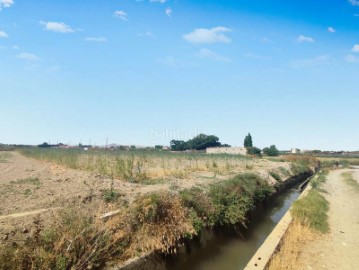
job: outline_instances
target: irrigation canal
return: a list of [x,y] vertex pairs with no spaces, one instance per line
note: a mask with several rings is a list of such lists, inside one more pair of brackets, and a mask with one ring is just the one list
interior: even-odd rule
[[241,231],[241,235],[233,231],[213,230],[215,231],[203,231],[200,238],[191,242],[179,255],[172,257],[160,262],[153,262],[141,269],[170,270],[216,270],[221,269],[232,270],[239,270],[244,268],[255,253],[287,211],[300,194],[299,188],[300,182],[291,188],[273,197],[261,207],[256,210],[247,229]]

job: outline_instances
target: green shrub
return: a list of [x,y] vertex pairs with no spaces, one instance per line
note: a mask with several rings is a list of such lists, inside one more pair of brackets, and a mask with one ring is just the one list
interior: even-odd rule
[[269,173],[276,181],[281,182],[282,182],[281,176],[275,171],[273,170],[271,171],[269,171]]
[[279,156],[279,152],[275,145],[271,145],[269,148],[267,147],[263,149],[263,153],[266,155],[271,156]]

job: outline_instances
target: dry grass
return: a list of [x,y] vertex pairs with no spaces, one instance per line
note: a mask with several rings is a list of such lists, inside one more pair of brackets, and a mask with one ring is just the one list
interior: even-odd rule
[[158,180],[174,178],[181,179],[188,178],[189,175],[195,172],[212,172],[219,175],[227,174],[241,170],[246,170],[249,166],[253,166],[253,162],[249,158],[237,155],[208,155],[201,153],[179,153],[152,151],[86,151],[67,149],[46,149],[31,148],[27,149],[22,149],[21,153],[29,157],[35,158],[46,162],[50,162],[70,168],[91,171],[114,178],[131,182],[149,183],[153,180]]
[[273,257],[267,269],[270,270],[291,270],[298,269],[298,266],[301,253],[307,243],[314,240],[318,235],[309,226],[297,221],[292,223],[288,229],[286,234],[282,241],[280,249]]
[[346,173],[342,173],[341,176],[343,177],[347,184],[354,188],[357,191],[359,191],[359,185],[358,181],[355,180],[353,176],[353,173],[351,172],[344,172]]
[[64,270],[103,269],[104,263],[115,260],[125,260],[149,252],[157,251],[165,254],[174,253],[184,238],[195,234],[188,208],[184,208],[180,196],[165,192],[145,195],[137,199],[132,206],[127,208],[123,207],[118,215],[105,222],[89,211],[74,209],[64,210],[52,218],[51,224],[43,228],[41,224],[37,225],[35,234],[23,243],[14,246],[10,243],[0,246],[0,270],[28,270],[51,269]]

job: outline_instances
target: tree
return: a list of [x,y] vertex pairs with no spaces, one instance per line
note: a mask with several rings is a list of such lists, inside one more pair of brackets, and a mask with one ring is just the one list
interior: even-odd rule
[[263,153],[269,156],[278,156],[279,154],[279,152],[275,145],[271,145],[269,148],[267,147],[263,149]]
[[44,144],[38,145],[38,147],[43,148],[48,148],[52,146],[50,145],[46,142],[42,143]]
[[170,142],[170,146],[172,151],[182,151],[186,150],[186,143],[185,141],[177,140],[171,140]]
[[259,148],[255,147],[247,147],[247,154],[249,155],[253,155],[260,156],[261,154],[261,150]]
[[219,142],[219,138],[213,135],[199,134],[199,135],[188,141],[187,142],[187,149],[204,150],[207,148],[212,147],[217,147],[221,146],[221,143]]
[[[199,135],[187,141],[176,140],[172,140],[170,143],[171,149],[173,151],[196,150],[205,150],[206,148],[215,147],[221,147],[222,145],[219,141],[218,137],[213,135],[199,134]],[[228,146],[230,145],[225,145]]]
[[247,133],[249,134],[245,137],[244,142],[244,147],[248,148],[249,147],[253,147],[253,143],[252,138],[250,133]]

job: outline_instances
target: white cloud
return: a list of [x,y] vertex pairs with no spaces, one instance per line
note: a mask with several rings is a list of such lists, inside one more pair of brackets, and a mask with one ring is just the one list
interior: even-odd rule
[[201,49],[197,55],[197,57],[202,58],[210,59],[218,61],[227,62],[229,62],[232,61],[228,58],[220,55],[208,49],[204,48],[202,49]]
[[359,6],[359,1],[357,0],[348,0],[349,3],[354,6]]
[[34,54],[28,53],[20,53],[22,54],[18,54],[17,57],[17,58],[28,61],[42,61],[42,59]]
[[98,42],[102,43],[107,42],[107,38],[103,37],[86,37],[86,39],[84,40],[91,42]]
[[168,17],[172,17],[172,14],[173,12],[171,8],[167,8],[165,11],[165,12]]
[[330,56],[328,55],[324,55],[313,58],[307,59],[295,59],[291,61],[290,61],[289,65],[293,68],[307,68],[311,67],[320,66],[326,64],[330,58]]
[[19,46],[15,45],[14,44],[11,48],[15,50],[18,50],[19,48]]
[[10,8],[14,3],[14,1],[12,0],[0,0],[0,10],[1,12],[2,8]]
[[46,22],[42,21],[40,22],[43,26],[44,24],[45,30],[46,30],[54,32],[63,33],[71,33],[75,32],[75,30],[71,28],[72,27],[62,22]]
[[297,41],[302,43],[303,42],[313,43],[315,42],[314,38],[302,35],[300,35],[297,39]]
[[337,32],[336,31],[333,27],[328,27],[327,31],[328,29],[328,32],[333,33]]
[[352,52],[357,53],[359,53],[359,44],[355,44],[352,49]]
[[359,17],[359,14],[354,14],[355,17]]
[[150,2],[159,3],[165,3],[168,1],[166,0],[150,0]]
[[345,61],[349,62],[350,63],[359,63],[359,57],[356,56],[351,54],[349,54],[345,57]]
[[196,29],[190,33],[183,36],[183,39],[191,43],[196,44],[207,44],[220,42],[223,43],[230,43],[231,39],[224,34],[223,33],[231,32],[232,30],[228,28],[224,27],[214,27],[216,28],[206,29]]
[[6,32],[2,31],[0,31],[0,38],[7,38],[8,36],[8,34]]
[[115,17],[123,20],[126,21],[127,19],[128,14],[125,12],[121,10],[117,10],[119,11],[115,11],[114,16]]

